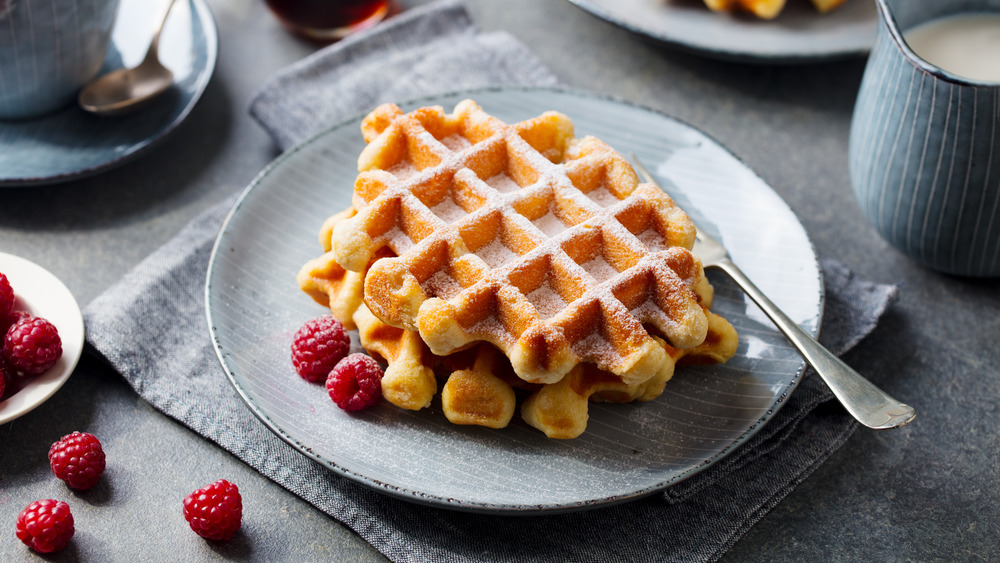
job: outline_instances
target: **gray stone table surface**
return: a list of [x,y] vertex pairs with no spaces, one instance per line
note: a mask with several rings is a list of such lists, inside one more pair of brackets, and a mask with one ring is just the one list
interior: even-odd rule
[[[564,0],[469,0],[469,10],[482,29],[508,31],[525,43],[568,85],[617,96],[667,112],[709,133],[755,169],[797,212],[821,255],[838,259],[872,281],[900,284],[900,299],[875,333],[847,356],[848,361],[891,394],[917,407],[918,420],[903,429],[882,433],[861,430],[724,555],[724,561],[895,560],[997,560],[1000,555],[1000,299],[997,280],[967,281],[927,271],[891,250],[862,217],[852,195],[847,168],[847,136],[854,99],[864,67],[864,59],[800,66],[761,66],[714,61],[652,43],[593,17]],[[79,496],[50,475],[45,453],[53,440],[79,428],[97,434],[117,453],[99,487],[74,505],[78,532],[69,549],[51,560],[117,561],[156,560],[378,561],[384,558],[346,528],[150,406],[104,365],[86,356],[66,385],[39,409],[0,427],[0,561],[37,560],[13,535],[16,514],[32,500]],[[89,179],[52,186],[0,190],[0,250],[34,260],[60,277],[84,306],[207,207],[244,188],[277,153],[271,140],[246,114],[248,98],[267,76],[317,49],[285,33],[260,0],[209,0],[221,34],[218,67],[205,95],[187,121],[156,149],[126,166]],[[238,541],[215,546],[168,522],[181,518],[180,500],[191,491],[222,476],[240,484],[245,499],[246,523]]]

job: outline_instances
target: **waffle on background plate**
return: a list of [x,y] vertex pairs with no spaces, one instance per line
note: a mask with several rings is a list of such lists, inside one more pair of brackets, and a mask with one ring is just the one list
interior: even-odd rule
[[[750,13],[762,19],[774,19],[782,12],[785,7],[787,0],[704,0],[705,5],[713,11],[722,12],[728,12],[741,11]],[[847,0],[809,0],[818,13],[824,14],[832,11],[842,5]]]
[[553,438],[574,438],[586,430],[588,401],[647,401],[659,397],[678,362],[721,363],[736,353],[737,334],[729,323],[711,312],[712,288],[693,253],[694,224],[666,193],[651,184],[641,184],[627,160],[594,137],[575,138],[571,120],[555,111],[510,126],[467,99],[447,114],[441,107],[424,107],[406,114],[392,103],[379,106],[364,119],[361,130],[368,144],[361,154],[352,207],[330,217],[319,232],[324,254],[302,266],[298,285],[350,329],[358,329],[364,349],[388,364],[382,386],[387,401],[406,409],[429,407],[442,379],[441,408],[451,422],[501,428],[510,422],[521,394],[521,418]]

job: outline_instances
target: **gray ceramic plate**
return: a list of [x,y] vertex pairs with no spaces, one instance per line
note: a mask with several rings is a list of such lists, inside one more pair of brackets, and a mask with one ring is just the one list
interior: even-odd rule
[[[117,118],[104,118],[91,115],[74,106],[41,118],[19,121],[0,121],[0,187],[22,186],[60,182],[92,175],[122,164],[138,156],[161,140],[187,117],[207,85],[214,69],[217,53],[217,33],[212,15],[204,0],[189,0],[176,3],[160,39],[159,53],[163,63],[175,73],[175,86],[142,110]],[[101,73],[138,64],[146,53],[153,28],[165,2],[145,0],[121,0],[111,45]]]
[[808,0],[789,0],[777,19],[766,21],[743,13],[727,14],[711,12],[701,0],[569,0],[574,4],[600,18],[634,32],[666,43],[673,46],[717,58],[759,63],[804,63],[866,55],[874,42],[877,20],[875,4],[869,0],[849,0],[837,10],[825,15],[818,14]]
[[[350,205],[357,156],[364,146],[357,118],[335,127],[283,155],[252,183],[225,222],[214,250],[208,272],[207,313],[216,348],[229,379],[252,411],[283,439],[332,470],[391,495],[443,507],[485,512],[562,511],[629,500],[668,487],[721,459],[762,426],[797,384],[804,368],[802,360],[755,307],[725,278],[711,277],[717,289],[715,309],[733,322],[740,334],[739,353],[724,366],[680,368],[659,400],[641,404],[593,404],[587,432],[575,440],[551,440],[518,419],[502,431],[448,424],[437,404],[416,414],[384,403],[360,414],[347,414],[332,403],[321,385],[307,383],[292,371],[289,348],[292,336],[305,320],[328,313],[298,289],[294,276],[304,262],[322,253],[316,236],[324,218]],[[816,333],[822,311],[822,280],[815,253],[800,223],[780,198],[754,173],[720,145],[693,128],[664,115],[629,104],[574,91],[513,88],[447,95],[404,105],[406,109],[437,102],[449,109],[466,96],[475,99],[488,111],[511,123],[553,108],[573,119],[577,135],[595,134],[625,154],[636,153],[696,218],[710,221],[744,270],[808,332]]]

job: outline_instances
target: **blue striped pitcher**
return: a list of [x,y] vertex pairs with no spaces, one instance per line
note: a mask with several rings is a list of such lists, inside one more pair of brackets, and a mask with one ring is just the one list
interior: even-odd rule
[[849,140],[849,166],[854,192],[865,216],[882,236],[899,251],[931,269],[960,276],[989,277],[1000,276],[1000,83],[980,82],[965,79],[934,66],[917,56],[904,41],[902,33],[915,26],[950,14],[974,12],[1000,12],[1000,0],[877,0],[880,20],[876,40],[868,60],[854,109]]

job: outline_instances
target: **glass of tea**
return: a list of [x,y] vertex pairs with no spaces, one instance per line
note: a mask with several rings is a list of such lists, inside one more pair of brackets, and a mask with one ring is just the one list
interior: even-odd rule
[[383,19],[389,10],[390,0],[266,0],[266,4],[288,30],[296,34],[311,40],[324,42],[335,41],[373,25]]

